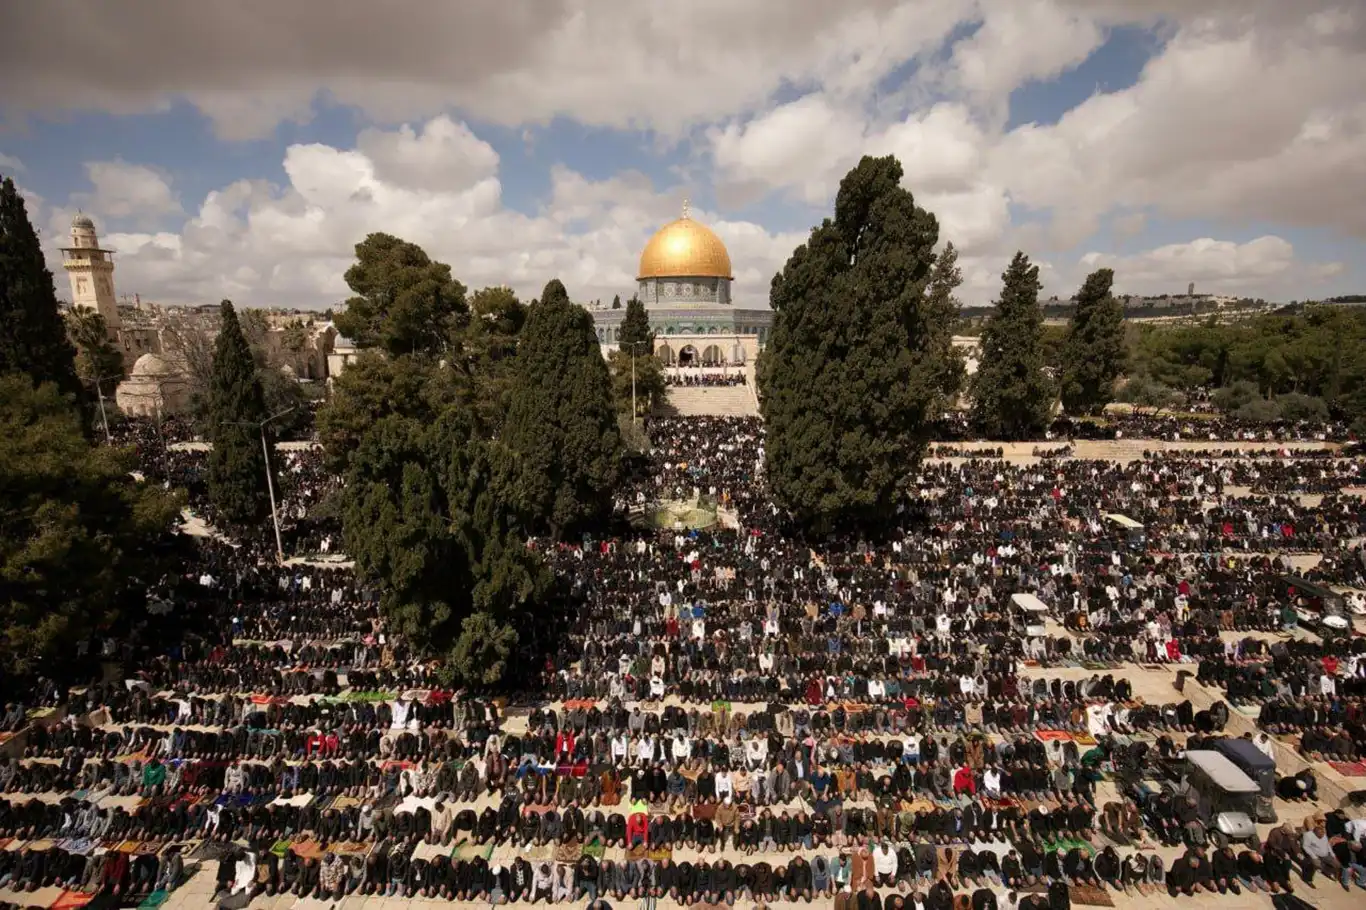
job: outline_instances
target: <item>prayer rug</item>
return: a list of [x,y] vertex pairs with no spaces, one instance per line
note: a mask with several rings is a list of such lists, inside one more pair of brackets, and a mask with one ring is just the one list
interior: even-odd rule
[[411,859],[416,860],[424,860],[429,862],[435,857],[448,854],[448,850],[439,845],[422,842],[417,844],[412,853]]
[[286,853],[290,848],[292,841],[288,839],[282,839],[276,841],[269,851],[278,858],[283,859]]
[[86,905],[93,900],[94,895],[72,890],[65,890],[50,906],[51,910],[75,910]]
[[320,841],[309,839],[292,842],[290,849],[298,856],[302,859],[312,858],[317,859],[321,858],[324,852]]
[[1114,907],[1115,905],[1111,896],[1104,889],[1081,885],[1074,885],[1069,888],[1071,902],[1075,905],[1105,907]]
[[1346,777],[1366,777],[1366,762],[1352,762],[1332,761],[1327,763],[1336,771]]
[[558,862],[574,864],[582,857],[582,844],[576,840],[570,842],[557,845],[554,852],[554,860]]
[[648,857],[651,861],[658,862],[667,859],[672,860],[672,849],[669,847],[662,847],[649,850]]
[[1059,730],[1037,730],[1034,735],[1040,741],[1044,743],[1055,742],[1066,742],[1072,740],[1072,734],[1067,731]]
[[138,910],[155,910],[161,906],[169,897],[169,892],[162,890],[157,890],[148,895],[139,906]]
[[1073,741],[1080,746],[1093,746],[1097,744],[1096,739],[1088,733],[1077,733],[1072,735]]
[[204,841],[204,842],[190,854],[191,858],[207,862],[217,861],[231,852],[234,848],[234,844],[214,840]]

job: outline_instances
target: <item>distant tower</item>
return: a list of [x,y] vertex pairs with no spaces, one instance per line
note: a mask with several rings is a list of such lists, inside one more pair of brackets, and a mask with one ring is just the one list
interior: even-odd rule
[[1194,282],[1190,282],[1188,286],[1188,297],[1193,297],[1195,294],[1195,286]]
[[93,309],[103,316],[110,337],[114,338],[121,325],[114,291],[112,250],[100,249],[93,220],[83,214],[78,214],[72,223],[70,234],[70,246],[61,249],[64,255],[63,265],[70,279],[73,308]]

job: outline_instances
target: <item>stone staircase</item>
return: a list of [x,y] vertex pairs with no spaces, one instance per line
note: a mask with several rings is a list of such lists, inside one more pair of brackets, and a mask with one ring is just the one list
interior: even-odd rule
[[757,402],[751,386],[747,385],[716,387],[696,387],[674,386],[667,389],[665,401],[660,410],[662,414],[682,416],[758,416]]

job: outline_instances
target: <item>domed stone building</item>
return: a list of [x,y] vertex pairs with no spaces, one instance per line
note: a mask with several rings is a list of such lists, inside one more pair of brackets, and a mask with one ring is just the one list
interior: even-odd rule
[[[733,294],[733,271],[729,253],[721,239],[705,225],[691,218],[686,201],[681,217],[656,231],[640,255],[635,294],[643,302],[656,337],[654,352],[667,367],[738,367],[750,365],[767,341],[772,324],[772,310],[736,304]],[[598,337],[606,353],[617,349],[619,326],[626,313],[624,308],[594,310]]]
[[119,383],[115,396],[118,407],[125,415],[143,417],[162,417],[186,412],[190,405],[190,386],[187,376],[188,371],[182,359],[173,354],[164,355],[148,352],[137,359],[127,379]]

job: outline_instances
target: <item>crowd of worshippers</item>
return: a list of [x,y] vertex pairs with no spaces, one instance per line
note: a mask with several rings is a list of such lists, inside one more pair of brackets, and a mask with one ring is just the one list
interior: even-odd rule
[[664,377],[665,385],[673,387],[722,387],[747,385],[747,377],[743,368],[724,369],[707,371],[682,368],[665,369]]
[[1221,653],[1202,658],[1197,675],[1201,682],[1224,689],[1231,704],[1258,706],[1257,723],[1263,729],[1293,743],[1305,757],[1314,760],[1353,762],[1366,758],[1366,638],[1356,637],[1326,641],[1304,638],[1270,642],[1250,638]]
[[[0,856],[0,882],[29,891],[51,883],[126,896],[170,888],[184,876],[182,853],[190,847],[217,862],[218,896],[243,903],[255,894],[386,894],[549,901],[666,898],[698,904],[830,896],[857,907],[993,907],[1001,890],[1051,886],[1051,895],[1017,895],[1021,904],[1065,901],[1069,885],[1175,889],[1289,888],[1283,857],[1302,873],[1332,864],[1302,849],[1190,852],[1169,870],[1155,853],[1108,848],[1097,833],[1114,830],[1135,844],[1151,824],[1131,803],[1095,804],[1101,767],[1134,756],[1113,744],[1137,734],[1172,756],[1186,736],[1220,731],[1228,712],[1136,699],[1121,666],[1126,661],[1242,661],[1220,632],[1281,628],[1278,552],[1360,530],[1363,514],[1346,499],[1311,508],[1289,497],[1225,497],[1240,463],[1193,459],[1175,461],[926,464],[884,539],[796,540],[762,492],[763,426],[741,417],[654,420],[647,467],[622,490],[621,500],[703,497],[735,511],[740,529],[642,529],[624,538],[536,543],[579,602],[564,646],[548,656],[518,734],[492,697],[443,688],[438,671],[384,627],[377,594],[345,569],[270,565],[268,544],[198,539],[181,575],[153,586],[178,611],[119,640],[84,644],[116,669],[115,682],[39,683],[5,708],[6,730],[17,734],[0,765],[0,834],[25,844]],[[1278,680],[1331,655],[1343,697],[1358,698],[1354,657],[1294,651]],[[1322,459],[1288,459],[1275,470],[1282,494],[1324,475]],[[314,451],[285,460],[315,501],[330,485]],[[1111,511],[1144,521],[1151,545],[1133,548],[1104,522]],[[1030,592],[1070,631],[1050,634],[1011,595]],[[148,456],[196,473],[204,455],[147,446]],[[496,863],[486,849],[537,846],[554,856]],[[1046,670],[1078,659],[1097,663],[1088,677],[1067,680]],[[60,720],[27,724],[27,708],[62,705]],[[702,855],[691,861],[655,858],[671,848]],[[107,849],[110,841],[141,843],[143,853]],[[1178,820],[1187,809],[1173,802],[1157,818]],[[1020,675],[1024,661],[1044,668],[1038,677]],[[1342,835],[1327,835],[1336,858]]]
[[[1349,425],[1341,421],[1279,421],[1267,423],[1249,423],[1228,417],[1194,418],[1180,416],[1129,412],[1125,413],[1107,413],[1103,421],[1060,417],[1044,432],[1045,440],[1094,440],[1149,439],[1168,441],[1285,442],[1347,442],[1353,438]],[[943,441],[967,441],[979,438],[965,413],[954,413],[937,422],[931,427],[930,438]]]

